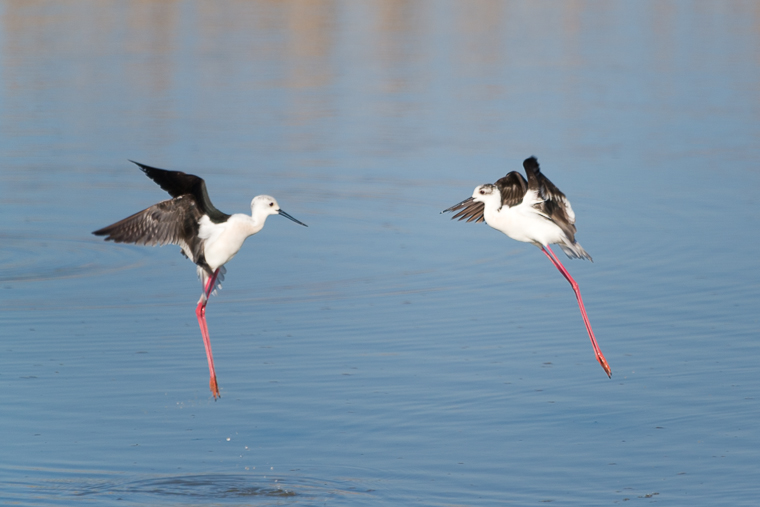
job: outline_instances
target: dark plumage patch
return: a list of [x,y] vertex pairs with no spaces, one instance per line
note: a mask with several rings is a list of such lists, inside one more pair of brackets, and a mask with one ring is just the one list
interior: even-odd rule
[[522,163],[528,178],[528,189],[537,191],[538,195],[544,201],[533,206],[563,230],[571,242],[575,242],[574,235],[576,231],[573,218],[568,214],[569,203],[566,197],[541,171],[538,163],[536,157],[529,157]]
[[498,180],[495,185],[499,189],[501,196],[502,206],[513,207],[521,204],[528,187],[527,183],[522,175],[515,171],[513,171]]
[[105,239],[119,243],[129,243],[152,246],[170,244],[178,244],[193,255],[192,260],[198,264],[198,260],[202,257],[202,242],[198,236],[199,220],[203,216],[191,195],[182,195],[171,200],[163,201],[113,224],[93,232],[96,236],[106,236]]
[[178,171],[170,171],[148,166],[131,160],[150,178],[173,197],[179,197],[183,195],[191,195],[202,213],[208,215],[210,220],[214,223],[218,224],[226,221],[230,216],[214,207],[209,198],[204,180],[197,176]]

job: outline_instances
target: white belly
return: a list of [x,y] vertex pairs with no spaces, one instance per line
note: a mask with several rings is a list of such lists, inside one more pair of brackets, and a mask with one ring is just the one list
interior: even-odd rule
[[504,206],[498,211],[492,211],[486,210],[484,217],[488,225],[515,240],[523,242],[545,245],[564,242],[564,234],[560,228],[552,222],[539,215],[530,206],[520,205],[511,208]]
[[209,266],[214,270],[226,263],[234,257],[241,248],[245,238],[231,234],[227,230],[216,238],[217,240],[206,244],[204,251],[205,260]]

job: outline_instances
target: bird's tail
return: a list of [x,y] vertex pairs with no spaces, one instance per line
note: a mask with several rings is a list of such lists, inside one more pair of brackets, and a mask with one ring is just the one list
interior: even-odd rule
[[592,258],[579,243],[574,241],[573,242],[567,241],[558,244],[565,254],[570,258],[577,258],[586,259],[593,262]]

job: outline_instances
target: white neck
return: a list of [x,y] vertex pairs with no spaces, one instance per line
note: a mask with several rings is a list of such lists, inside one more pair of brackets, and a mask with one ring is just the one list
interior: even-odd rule
[[494,192],[492,195],[483,196],[481,202],[483,202],[485,206],[485,213],[495,213],[499,211],[502,206],[501,203],[501,196],[498,192]]
[[241,214],[239,215],[241,224],[241,229],[246,233],[246,237],[257,233],[263,229],[267,216],[266,214],[258,213],[259,214],[254,213],[250,216]]

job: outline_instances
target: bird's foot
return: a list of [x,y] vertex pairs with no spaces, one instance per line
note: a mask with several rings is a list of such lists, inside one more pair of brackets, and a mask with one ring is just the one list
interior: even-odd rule
[[210,389],[213,395],[215,400],[221,397],[218,387],[216,378],[211,376],[210,381]]
[[596,358],[608,376],[608,378],[611,378],[611,369],[603,355],[599,354],[597,354]]

